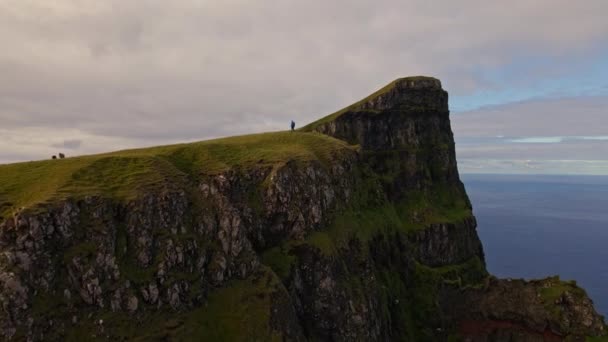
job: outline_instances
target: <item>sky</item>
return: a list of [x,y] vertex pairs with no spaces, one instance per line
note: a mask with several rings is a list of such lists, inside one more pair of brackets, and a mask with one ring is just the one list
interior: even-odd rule
[[607,0],[566,1],[551,0],[495,2],[476,0],[448,1],[322,1],[318,0],[194,1],[0,0],[0,163],[45,159],[60,152],[70,156],[129,148],[200,140],[230,135],[287,129],[291,119],[301,126],[356,101],[398,77],[422,74],[439,78],[449,94],[460,172],[491,173],[555,173],[608,174],[608,10]]

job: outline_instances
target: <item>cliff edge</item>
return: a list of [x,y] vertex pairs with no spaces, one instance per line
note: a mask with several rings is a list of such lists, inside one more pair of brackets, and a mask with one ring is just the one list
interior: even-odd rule
[[410,77],[396,80],[365,99],[294,132],[276,132],[58,160],[0,165],[0,332],[6,340],[117,340],[302,341],[560,341],[606,336],[605,324],[584,292],[574,283],[552,278],[531,282],[498,280],[487,273],[471,205],[458,175],[448,107],[448,96],[436,78]]

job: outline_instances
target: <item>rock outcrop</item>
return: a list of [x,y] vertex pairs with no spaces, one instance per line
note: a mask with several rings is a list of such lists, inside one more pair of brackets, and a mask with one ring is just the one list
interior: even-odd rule
[[584,340],[585,335],[602,336],[606,334],[603,319],[594,311],[593,304],[584,291],[573,282],[564,282],[555,277],[540,280],[526,281],[519,279],[497,279],[491,276],[480,287],[457,290],[452,288],[442,294],[443,306],[449,311],[447,315],[453,321],[458,322],[461,333],[473,341],[560,341],[566,338],[564,332],[570,332],[570,340]]
[[[276,136],[283,141],[309,140],[313,158],[275,158],[275,152],[264,155],[273,162],[235,163],[218,171],[195,162],[198,154],[208,155],[219,151],[186,146],[153,161],[163,164],[163,176],[151,187],[127,197],[117,197],[102,191],[84,195],[66,190],[54,199],[18,210],[0,222],[0,327],[5,340],[97,340],[120,339],[173,340],[414,341],[468,340],[501,341],[512,337],[533,339],[548,337],[558,339],[605,335],[605,325],[582,290],[572,284],[553,279],[536,282],[496,280],[488,275],[469,200],[458,175],[446,95],[438,80],[425,77],[398,79],[366,99],[295,132]],[[180,177],[166,176],[166,167]]]

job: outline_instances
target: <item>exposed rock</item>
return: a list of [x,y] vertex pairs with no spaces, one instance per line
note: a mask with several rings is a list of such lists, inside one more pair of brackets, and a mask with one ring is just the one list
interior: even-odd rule
[[476,223],[475,218],[471,216],[464,219],[460,222],[432,224],[425,229],[417,232],[410,237],[410,239],[416,250],[415,254],[417,260],[423,264],[434,267],[465,263],[473,255],[478,256],[482,261],[484,258],[482,246],[476,231]]
[[527,282],[519,279],[501,280],[491,277],[482,288],[470,288],[463,291],[447,290],[443,298],[443,306],[457,324],[462,335],[472,341],[507,341],[528,339],[541,341],[548,336],[549,339],[559,341],[568,336],[573,340],[585,340],[586,336],[602,336],[606,334],[606,327],[601,316],[596,313],[590,300],[584,292],[572,282],[562,282],[557,277]]
[[134,312],[138,309],[139,303],[139,301],[137,297],[133,295],[131,295],[128,299],[127,306],[127,310],[130,312]]

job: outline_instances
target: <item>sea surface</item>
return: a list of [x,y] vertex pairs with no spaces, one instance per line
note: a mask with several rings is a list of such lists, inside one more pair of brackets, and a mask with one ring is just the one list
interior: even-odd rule
[[608,318],[608,176],[503,175],[464,174],[460,175],[473,205],[473,210],[478,222],[478,232],[482,241],[489,271],[499,277],[523,278],[530,279],[558,275],[565,280],[575,279],[587,292],[594,302],[597,311]]

